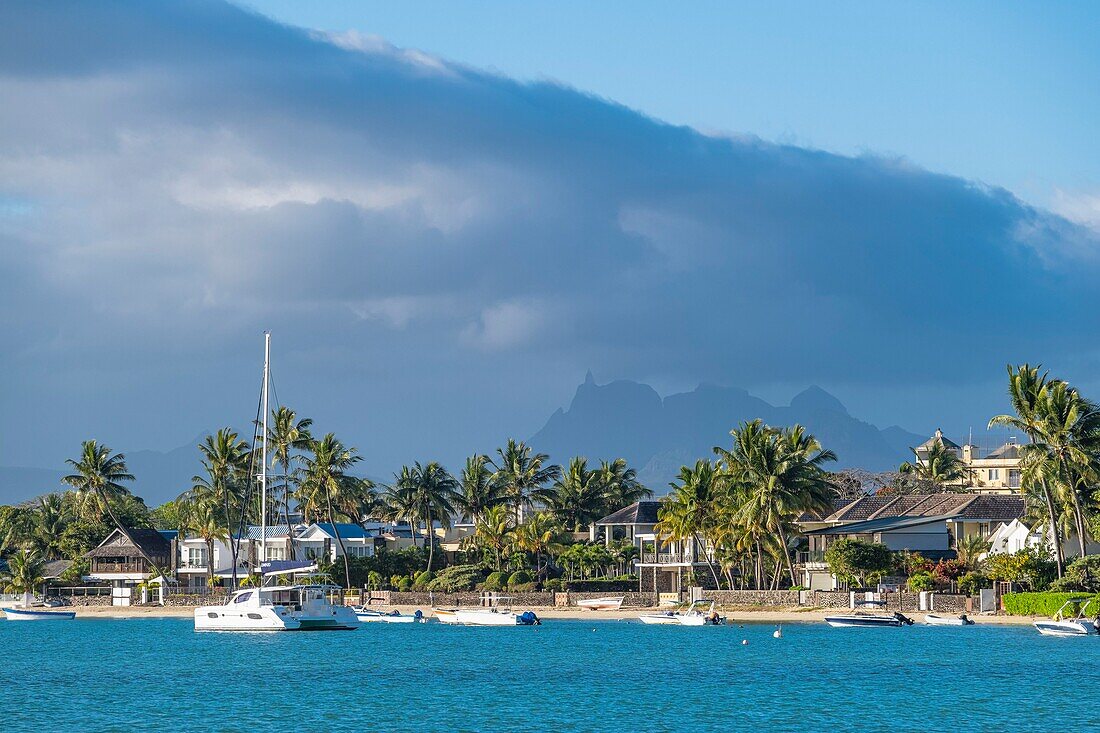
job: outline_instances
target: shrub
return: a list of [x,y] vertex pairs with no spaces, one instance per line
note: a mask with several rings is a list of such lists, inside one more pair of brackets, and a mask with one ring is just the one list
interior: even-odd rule
[[930,591],[934,589],[935,583],[932,573],[925,571],[920,571],[909,577],[907,584],[909,590],[913,592]]
[[[1064,603],[1074,597],[1080,597],[1080,594],[1072,593],[1038,592],[1030,592],[1026,593],[1010,593],[1003,596],[1004,609],[1008,615],[1043,616],[1052,617]],[[1100,596],[1093,598],[1093,609],[1100,601]]]
[[532,580],[531,574],[526,570],[518,570],[511,575],[508,580],[508,588],[514,588],[519,585],[530,583]]
[[561,592],[565,590],[565,581],[560,578],[553,578],[544,582],[544,590],[554,592]]
[[433,580],[427,584],[426,590],[451,593],[474,590],[485,577],[485,573],[482,567],[478,565],[455,565],[440,571]]
[[1031,547],[1012,554],[996,553],[989,556],[986,561],[986,571],[990,579],[1023,584],[1034,590],[1041,590],[1047,588],[1054,578],[1056,568],[1049,551],[1045,548]]
[[398,581],[396,585],[397,590],[401,592],[410,592],[413,588],[413,583],[412,579],[406,576],[402,576]]
[[842,580],[856,586],[865,587],[875,582],[891,570],[894,563],[893,553],[884,545],[879,543],[869,543],[853,539],[840,539],[833,543],[825,552],[825,561],[833,572]]
[[991,587],[989,580],[982,574],[975,572],[968,572],[958,578],[957,582],[959,591],[964,594],[969,596],[978,594],[981,589]]
[[501,571],[497,571],[488,575],[482,585],[483,590],[490,591],[500,591],[504,589],[508,577],[506,573]]
[[1085,593],[1100,593],[1100,556],[1087,556],[1075,560],[1066,567],[1063,577],[1053,582],[1050,586],[1050,590],[1055,591]]
[[384,580],[381,574],[376,571],[369,571],[367,579],[367,588],[370,590],[381,590],[384,584]]
[[400,575],[391,575],[389,583],[391,588],[398,589],[404,576]]
[[416,575],[412,588],[417,591],[426,590],[429,583],[434,579],[434,574],[431,572],[426,570]]
[[522,593],[535,592],[538,588],[538,584],[532,581],[523,583],[513,584],[509,586],[509,590],[515,592]]

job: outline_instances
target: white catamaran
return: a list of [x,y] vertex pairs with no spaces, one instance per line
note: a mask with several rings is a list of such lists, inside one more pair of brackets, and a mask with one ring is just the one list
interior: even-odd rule
[[340,587],[324,584],[299,584],[263,587],[265,579],[281,575],[307,572],[317,569],[310,563],[266,563],[267,513],[267,446],[269,399],[270,333],[265,332],[265,349],[262,394],[262,422],[260,483],[261,495],[261,525],[259,557],[262,566],[282,566],[260,574],[261,587],[238,590],[232,593],[225,604],[195,608],[194,614],[195,629],[206,631],[293,631],[318,630],[355,630],[361,624],[354,611],[343,603],[343,591]]

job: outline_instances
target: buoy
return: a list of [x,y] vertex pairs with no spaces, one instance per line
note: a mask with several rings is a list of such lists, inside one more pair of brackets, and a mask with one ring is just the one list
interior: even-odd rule
[[781,626],[778,625],[773,633],[773,637],[777,639],[782,638],[782,631]]
[[742,645],[748,645],[749,643],[747,639],[745,639],[742,641]]

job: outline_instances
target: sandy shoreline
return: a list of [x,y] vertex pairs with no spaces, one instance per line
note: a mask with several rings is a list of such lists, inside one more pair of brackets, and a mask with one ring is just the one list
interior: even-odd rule
[[[759,610],[732,610],[725,613],[728,623],[777,623],[822,622],[826,615],[838,613],[842,609],[763,609]],[[174,617],[179,618],[193,618],[193,607],[161,607],[155,606],[105,607],[74,607],[78,618],[113,618],[117,619]],[[634,620],[647,609],[625,609],[613,612],[588,611],[577,608],[559,608],[531,607],[543,619],[573,619],[601,621]],[[1005,616],[984,616],[972,613],[971,617],[977,624],[1011,625],[1031,625],[1035,617]],[[413,606],[377,607],[382,610],[396,609],[408,615],[418,609]],[[910,613],[905,614],[918,623],[923,622],[924,613]],[[420,609],[430,616],[430,609]]]

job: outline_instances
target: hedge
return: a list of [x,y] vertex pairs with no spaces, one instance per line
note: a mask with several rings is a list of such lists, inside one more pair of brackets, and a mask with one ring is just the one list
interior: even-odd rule
[[[1022,616],[1039,616],[1052,617],[1065,602],[1072,598],[1086,598],[1091,596],[1077,593],[1037,592],[1027,592],[1023,593],[1011,593],[1003,595],[1003,603],[1006,614]],[[1094,613],[1100,613],[1100,595],[1092,596],[1093,604],[1088,611]]]

